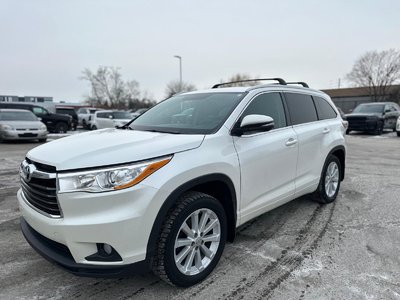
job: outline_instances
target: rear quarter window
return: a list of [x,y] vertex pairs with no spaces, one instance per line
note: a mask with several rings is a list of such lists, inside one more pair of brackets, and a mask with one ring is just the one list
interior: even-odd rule
[[292,124],[293,125],[303,124],[306,123],[313,122],[318,120],[318,118],[313,99],[310,95],[301,94],[295,93],[289,93],[285,92],[284,94],[288,107]]
[[314,96],[313,96],[319,119],[321,120],[330,119],[336,118],[337,115],[335,111],[329,103],[324,99],[320,97]]

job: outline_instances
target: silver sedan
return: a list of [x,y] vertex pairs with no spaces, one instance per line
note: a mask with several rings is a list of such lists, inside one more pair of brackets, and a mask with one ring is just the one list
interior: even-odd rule
[[39,140],[39,142],[45,142],[47,138],[47,130],[46,125],[41,122],[33,113],[27,110],[17,109],[0,109],[0,142],[3,140]]

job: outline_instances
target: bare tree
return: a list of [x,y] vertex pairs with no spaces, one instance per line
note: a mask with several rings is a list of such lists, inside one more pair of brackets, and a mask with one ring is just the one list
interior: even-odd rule
[[[220,83],[227,82],[231,82],[247,80],[254,79],[254,77],[247,75],[249,74],[244,74],[238,73],[232,76],[227,80],[226,81],[221,79]],[[253,81],[245,82],[241,82],[230,84],[224,85],[224,87],[229,87],[240,86],[240,87],[247,86],[251,86],[258,85],[262,82],[255,80]]]
[[85,69],[82,73],[81,79],[88,81],[91,87],[91,93],[87,98],[87,102],[94,106],[114,108],[124,109],[129,108],[137,108],[150,106],[154,103],[149,99],[143,99],[142,100],[138,82],[134,80],[128,81],[125,82],[122,78],[119,68],[114,67],[100,66],[95,73],[88,69]]
[[193,91],[196,90],[195,84],[194,86],[193,84],[186,82],[182,82],[182,84],[181,85],[180,81],[172,81],[168,83],[165,91],[166,95],[167,98],[172,96],[178,93],[185,92]]
[[356,86],[365,87],[369,88],[371,97],[376,101],[384,101],[388,93],[388,87],[400,79],[400,50],[390,49],[383,51],[371,51],[366,53],[356,61],[350,73],[346,75],[347,80],[348,80]]

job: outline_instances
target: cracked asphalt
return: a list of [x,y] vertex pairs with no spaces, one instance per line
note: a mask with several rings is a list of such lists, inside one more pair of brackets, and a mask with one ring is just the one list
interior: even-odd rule
[[25,241],[19,229],[19,213],[16,200],[16,193],[19,187],[18,166],[28,150],[35,147],[35,143],[0,144],[0,299],[63,299],[96,299],[100,298],[129,299],[317,299],[400,299],[400,139],[393,133],[387,133],[379,137],[353,134],[347,137],[348,148],[346,177],[336,202],[328,205],[320,205],[310,201],[307,197],[302,197],[261,216],[241,227],[234,243],[227,245],[220,263],[211,275],[203,282],[187,289],[171,287],[150,274],[128,278],[107,280],[77,277],[51,264],[38,255]]

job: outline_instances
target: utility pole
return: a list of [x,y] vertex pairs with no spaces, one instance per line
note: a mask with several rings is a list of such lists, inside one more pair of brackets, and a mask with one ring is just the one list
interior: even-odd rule
[[182,91],[182,57],[178,55],[176,55],[173,57],[179,59],[179,65],[180,73],[179,71],[180,77],[180,91]]
[[342,79],[338,78],[338,89],[340,89],[341,85],[341,80]]

